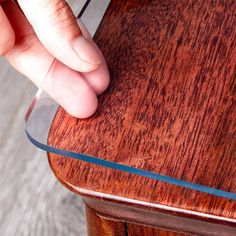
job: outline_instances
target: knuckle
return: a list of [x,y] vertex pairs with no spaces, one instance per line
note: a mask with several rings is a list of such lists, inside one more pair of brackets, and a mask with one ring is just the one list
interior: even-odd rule
[[30,52],[33,48],[36,41],[37,40],[33,34],[31,35],[27,35],[27,37],[17,38],[17,40],[16,40],[13,52],[10,51],[7,56],[11,58],[12,61],[17,61],[20,57],[28,52]]
[[50,1],[51,6],[50,9],[51,9],[50,16],[51,23],[59,30],[63,30],[71,27],[75,25],[76,21],[75,17],[67,2],[59,0],[52,0],[54,1]]
[[30,50],[31,50],[37,41],[37,39],[34,34],[35,33],[30,33],[32,34],[29,34],[21,38],[18,38],[16,42],[17,44],[16,50],[18,49],[19,54],[21,54]]

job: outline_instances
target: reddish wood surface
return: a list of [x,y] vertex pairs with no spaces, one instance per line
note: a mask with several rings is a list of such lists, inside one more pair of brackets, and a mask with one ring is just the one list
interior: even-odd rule
[[126,232],[126,227],[125,223],[117,221],[112,220],[107,218],[103,218],[99,216],[93,211],[87,207],[86,209],[87,219],[87,223],[88,235],[91,236],[122,236],[127,235]]
[[[122,1],[113,0],[96,36],[96,41],[103,51],[110,69],[112,82],[108,91],[99,98],[99,108],[94,116],[85,120],[79,120],[71,117],[60,109],[52,125],[48,142],[52,145],[112,161],[167,175],[184,180],[236,193],[236,108],[235,104],[236,70],[236,0],[219,1],[201,0],[180,0],[140,1],[136,0]],[[115,200],[119,197],[123,197],[127,203],[130,199],[188,210],[213,216],[226,217],[232,221],[236,219],[236,201],[211,195],[138,176],[55,155],[49,154],[50,165],[58,179],[65,184],[70,184],[73,191],[80,193],[90,190],[89,196],[97,193],[110,194],[102,198]]]
[[162,229],[157,229],[149,227],[147,227],[139,225],[131,224],[127,224],[127,235],[130,236],[164,236],[187,236],[187,234],[182,234],[169,231],[161,230]]
[[103,217],[97,214],[94,211],[87,207],[86,209],[87,217],[87,221],[88,235],[91,236],[145,236],[188,236],[185,234],[181,234],[169,231],[167,231],[160,229],[154,228],[123,222],[118,221],[111,219]]

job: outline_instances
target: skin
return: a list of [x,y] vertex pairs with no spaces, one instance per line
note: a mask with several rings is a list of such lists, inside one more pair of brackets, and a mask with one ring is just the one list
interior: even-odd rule
[[39,87],[43,89],[67,111],[71,115],[78,118],[86,118],[92,115],[97,109],[97,95],[101,94],[109,86],[109,75],[105,61],[102,54],[81,22],[77,23],[76,19],[67,3],[63,0],[18,0],[19,6],[11,0],[0,0],[0,56],[5,56],[11,65],[17,70],[28,78]]

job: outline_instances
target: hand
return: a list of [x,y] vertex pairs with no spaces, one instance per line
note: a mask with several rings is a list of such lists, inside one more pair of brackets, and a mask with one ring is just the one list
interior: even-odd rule
[[109,75],[104,58],[82,23],[77,24],[76,19],[72,11],[64,0],[19,0],[20,9],[14,2],[8,0],[0,0],[0,55],[5,55],[9,62],[20,72],[33,81],[36,85],[44,90],[73,116],[80,118],[85,118],[91,116],[95,111],[97,107],[97,95],[103,92],[107,87],[109,83]]

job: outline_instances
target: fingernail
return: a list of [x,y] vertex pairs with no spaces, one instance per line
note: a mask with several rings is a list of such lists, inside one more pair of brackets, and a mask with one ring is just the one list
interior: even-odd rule
[[78,36],[72,43],[72,46],[74,50],[81,59],[91,64],[101,64],[102,62],[101,56],[99,54],[96,49],[93,45],[92,43],[82,36]]

